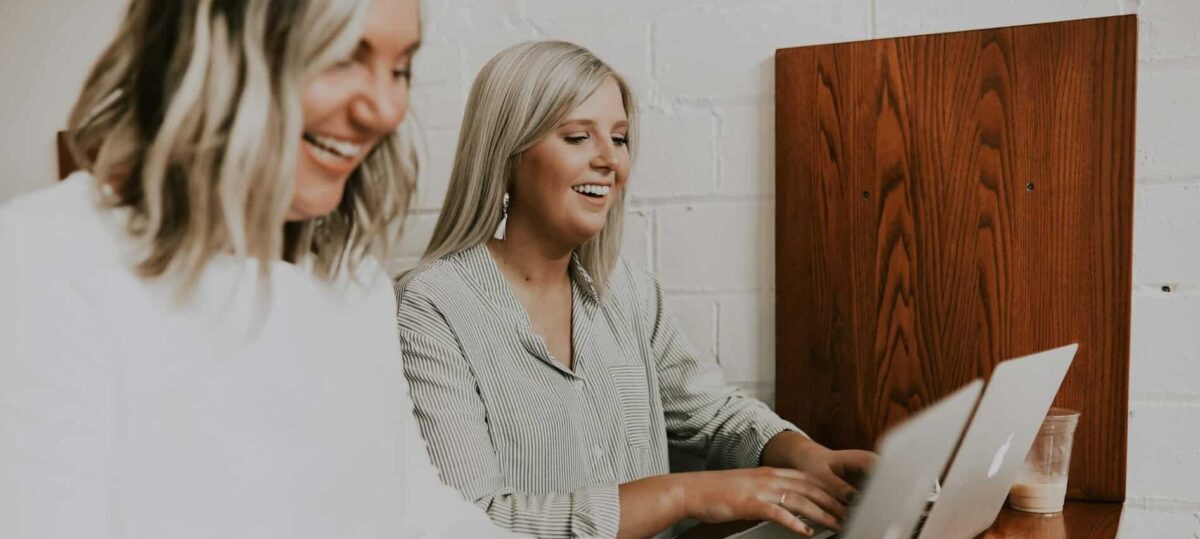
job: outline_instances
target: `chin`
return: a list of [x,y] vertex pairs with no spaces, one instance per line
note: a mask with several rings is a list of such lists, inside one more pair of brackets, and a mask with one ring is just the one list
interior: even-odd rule
[[325,216],[335,211],[340,203],[344,193],[344,182],[337,188],[324,188],[313,190],[302,190],[298,188],[293,200],[288,216],[288,220],[302,220]]
[[604,225],[596,226],[593,224],[585,224],[574,230],[575,241],[571,242],[577,246],[581,246],[587,242],[592,240],[597,237],[603,231]]

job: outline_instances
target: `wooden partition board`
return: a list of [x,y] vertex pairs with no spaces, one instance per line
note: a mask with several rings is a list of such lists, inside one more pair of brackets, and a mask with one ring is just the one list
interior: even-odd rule
[[58,172],[58,176],[59,180],[64,179],[78,168],[76,164],[67,141],[67,133],[59,130],[56,134],[56,148]]
[[987,377],[999,361],[1074,342],[1081,345],[1055,404],[1081,411],[1070,475],[1069,498],[1098,501],[1123,501],[1125,488],[1131,286],[1136,50],[1136,18],[1116,17],[786,49],[776,54],[776,163],[777,409],[815,438],[834,447],[870,448],[885,429],[977,377]]

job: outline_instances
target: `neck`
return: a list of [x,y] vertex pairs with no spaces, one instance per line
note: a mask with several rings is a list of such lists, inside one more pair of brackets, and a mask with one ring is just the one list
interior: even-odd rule
[[503,273],[512,283],[540,287],[558,285],[569,279],[568,272],[574,246],[564,245],[521,225],[521,221],[509,220],[505,240],[490,239],[487,246],[497,261]]

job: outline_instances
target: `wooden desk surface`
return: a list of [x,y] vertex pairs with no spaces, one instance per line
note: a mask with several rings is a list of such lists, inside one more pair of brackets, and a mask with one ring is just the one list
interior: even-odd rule
[[[1116,536],[1123,505],[1118,503],[1101,503],[1069,502],[1063,513],[1049,517],[1015,511],[1005,507],[991,528],[982,535],[980,539],[1019,538],[1026,539],[1110,539]],[[684,539],[712,539],[723,538],[748,528],[756,523],[743,521],[720,524],[702,524],[679,536]]]

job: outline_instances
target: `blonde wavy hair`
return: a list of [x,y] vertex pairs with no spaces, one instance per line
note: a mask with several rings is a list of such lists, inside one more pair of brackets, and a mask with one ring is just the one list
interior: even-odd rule
[[[558,126],[608,78],[615,80],[619,87],[630,128],[629,149],[632,154],[637,139],[634,97],[626,82],[618,73],[588,50],[575,44],[558,41],[545,41],[519,44],[497,54],[481,69],[472,86],[462,124],[447,194],[431,240],[423,257],[426,262],[487,242],[501,221],[503,197],[512,184],[517,158]],[[605,226],[600,233],[575,250],[599,290],[603,291],[619,257],[625,203],[623,191],[610,208]]]
[[303,124],[301,100],[302,86],[317,73],[353,52],[360,38],[370,0],[133,0],[117,36],[93,66],[69,118],[68,141],[77,164],[116,189],[111,205],[131,209],[127,231],[142,249],[136,270],[144,277],[179,275],[181,296],[188,294],[213,256],[224,251],[258,260],[263,280],[269,273],[269,261],[283,259],[312,266],[314,273],[330,279],[344,269],[351,272],[364,257],[377,256],[383,261],[408,205],[417,167],[409,138],[394,132],[381,141],[349,179],[341,202],[333,213],[319,220],[285,222],[292,199]]

